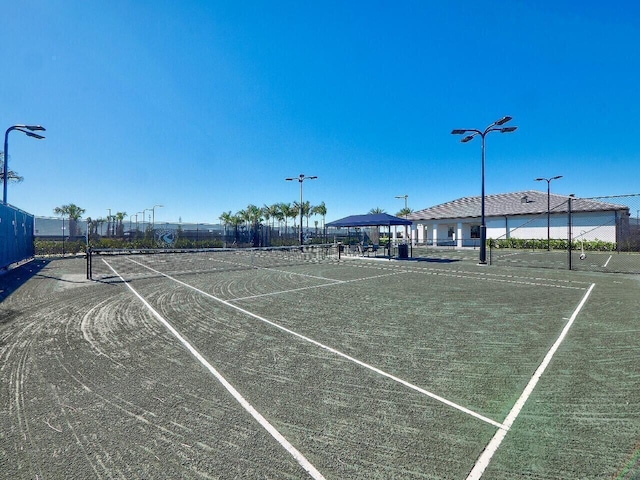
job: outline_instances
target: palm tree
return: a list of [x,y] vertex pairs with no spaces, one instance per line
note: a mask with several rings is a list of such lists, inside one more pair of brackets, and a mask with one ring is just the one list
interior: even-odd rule
[[72,203],[64,206],[54,208],[54,215],[68,216],[69,222],[69,236],[74,236],[78,235],[78,229],[77,222],[82,216],[85,212],[85,210]]
[[[290,203],[280,203],[280,210],[282,217],[284,221],[284,227],[285,237],[287,234],[287,226],[288,218],[291,218],[293,209]],[[295,215],[293,215],[294,217],[295,219]]]
[[263,213],[267,222],[271,218],[272,220],[271,227],[274,228],[276,219],[279,219],[280,209],[280,205],[276,203],[269,206],[265,205],[263,209]]
[[235,239],[234,243],[238,244],[239,234],[238,230],[239,226],[244,222],[243,218],[240,214],[240,212],[237,213],[231,217],[231,224],[234,228],[234,231]]
[[367,213],[372,214],[379,214],[386,213],[385,210],[379,207],[375,207],[377,208],[373,208]]
[[123,221],[126,216],[127,216],[126,212],[117,212],[115,216],[116,222],[116,236],[123,237],[124,235],[124,230]]
[[244,219],[246,220],[252,239],[252,243],[254,247],[259,245],[259,241],[258,228],[263,219],[262,214],[262,210],[255,205],[249,204],[243,212],[244,214]]
[[323,235],[326,235],[325,222],[327,211],[324,201],[318,205],[314,207],[313,208],[313,215],[317,214],[322,216],[322,225]]
[[311,216],[313,207],[311,205],[309,201],[304,201],[302,206],[303,208],[303,216],[306,217],[306,227],[308,231],[309,225],[309,217]]
[[300,207],[298,202],[294,202],[292,206],[290,211],[292,220],[293,220],[293,230],[295,233],[296,229],[296,221],[299,216],[300,211]]
[[[406,220],[407,215],[408,215],[414,211],[410,208],[406,207],[404,207],[397,213],[396,214],[397,217],[404,217]],[[408,240],[408,228],[405,224],[405,234],[404,232],[405,237],[405,241]]]
[[225,241],[226,241],[227,231],[227,227],[231,225],[232,223],[232,215],[231,211],[227,211],[229,212],[224,212],[220,215],[219,219],[223,225]]
[[[18,175],[17,173],[11,170],[8,170],[7,175],[7,182],[13,182],[18,183],[23,181],[23,177]],[[0,182],[4,181],[4,152],[0,152]]]
[[413,210],[412,209],[407,207],[408,208],[403,208],[397,213],[396,214],[397,217],[405,217],[413,212]]

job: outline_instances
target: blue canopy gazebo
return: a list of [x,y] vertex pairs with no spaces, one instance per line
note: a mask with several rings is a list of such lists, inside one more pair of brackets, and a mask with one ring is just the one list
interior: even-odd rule
[[[391,238],[391,226],[408,226],[412,224],[412,221],[384,213],[374,214],[354,215],[330,222],[325,225],[328,227],[344,227],[348,228],[352,227],[356,228],[369,227],[388,227],[389,233],[389,238]],[[389,245],[389,257],[391,257],[391,249]],[[405,257],[408,255],[398,255],[401,257]]]

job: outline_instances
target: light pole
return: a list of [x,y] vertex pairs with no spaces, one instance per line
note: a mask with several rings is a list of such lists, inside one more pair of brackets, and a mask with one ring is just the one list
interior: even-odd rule
[[[405,203],[404,209],[405,215],[404,215],[406,220],[407,216],[407,200],[408,196],[407,194],[400,196],[395,196],[396,199],[404,199],[404,205]],[[407,227],[405,224],[405,243],[407,243],[408,237],[407,231]]]
[[44,136],[34,133],[34,131],[45,131],[46,129],[39,125],[13,125],[6,130],[4,138],[4,150],[3,173],[3,204],[7,205],[7,193],[8,171],[8,136],[10,132],[14,130],[19,131],[30,137],[38,139],[44,139]]
[[505,116],[488,126],[482,131],[475,129],[455,129],[450,133],[458,135],[468,133],[460,142],[465,143],[473,139],[475,136],[480,135],[482,140],[482,144],[481,191],[481,215],[480,238],[480,247],[479,264],[486,265],[486,233],[485,210],[485,137],[488,133],[496,131],[502,133],[510,133],[516,130],[518,126],[506,127],[501,127],[513,118],[509,116]]
[[299,207],[300,211],[300,225],[299,238],[299,242],[302,247],[303,243],[303,232],[302,228],[303,224],[303,189],[302,185],[304,180],[310,180],[317,179],[317,176],[305,176],[304,174],[300,174],[297,178],[293,177],[284,179],[287,181],[292,181],[297,180],[300,184],[300,203]]
[[146,233],[144,229],[145,215],[146,211],[151,209],[143,209],[142,214],[142,227],[143,235],[146,235]]
[[108,215],[107,219],[108,225],[107,232],[107,236],[110,237],[112,236],[111,231],[112,233],[112,219],[111,210],[112,209],[108,208]]
[[162,205],[157,204],[153,206],[151,210],[152,210],[152,228],[155,229],[155,209],[156,207],[161,208],[164,206]]
[[546,178],[542,177],[534,179],[534,181],[546,181],[548,185],[547,192],[547,250],[550,251],[550,185],[551,181],[562,178],[562,174],[558,176],[555,176],[550,178]]
[[136,218],[135,223],[136,221],[136,231],[137,229],[137,214],[133,214],[131,215],[130,216],[130,238],[132,238],[132,230],[133,232],[132,225],[132,217],[135,216]]

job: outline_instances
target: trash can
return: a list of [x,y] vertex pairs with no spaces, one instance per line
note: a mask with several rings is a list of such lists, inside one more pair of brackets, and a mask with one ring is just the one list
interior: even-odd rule
[[408,258],[408,244],[399,244],[398,247],[398,258],[404,258],[404,259]]

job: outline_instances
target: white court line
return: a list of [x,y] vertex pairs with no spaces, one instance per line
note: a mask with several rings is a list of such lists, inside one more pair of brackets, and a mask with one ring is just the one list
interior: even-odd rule
[[[248,300],[263,297],[272,296],[312,289],[328,287],[347,283],[351,283],[395,275],[407,272],[395,272],[387,274],[382,274],[374,276],[355,279],[347,280],[339,280],[325,279],[334,283],[329,283],[304,287],[299,288],[253,295],[244,297],[238,297],[227,300],[230,301],[237,301]],[[318,276],[313,278],[319,278]]]
[[414,390],[442,403],[496,427],[500,429],[505,428],[502,424],[453,402],[440,396],[417,386],[346,354],[335,349],[280,325],[242,308],[227,301],[219,298],[177,279],[129,258],[128,260],[137,264],[199,293],[260,321],[270,325],[307,342],[317,346],[345,359],[405,386],[410,389]]
[[302,468],[309,473],[312,478],[319,480],[324,480],[324,476],[274,427],[217,371],[177,330],[154,309],[109,263],[103,259],[104,263],[112,270],[151,312],[192,354],[227,390],[256,421],[295,459]]
[[605,268],[607,267],[609,262],[612,258],[612,256],[611,254],[603,266]]
[[534,389],[540,378],[551,361],[555,353],[564,339],[579,313],[585,304],[593,289],[596,285],[592,283],[562,331],[560,335],[548,352],[525,388],[523,392],[507,416],[503,424],[505,428],[497,431],[476,462],[473,468],[469,474],[466,480],[479,480],[489,464],[492,457],[499,447],[507,432],[511,427]]

